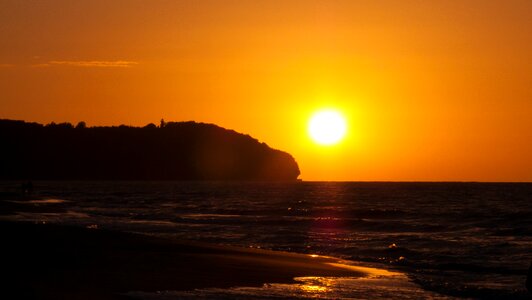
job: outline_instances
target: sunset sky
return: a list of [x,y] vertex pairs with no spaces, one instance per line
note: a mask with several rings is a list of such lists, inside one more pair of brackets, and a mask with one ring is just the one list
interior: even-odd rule
[[[532,181],[532,1],[445,0],[439,1],[332,1],[290,0],[236,1],[131,1],[68,0],[46,1],[0,0],[0,118],[15,119],[44,123],[85,121],[89,126],[126,124],[138,126],[165,121],[194,121],[212,123],[250,135],[271,146],[291,153],[300,165],[302,180],[415,180]],[[309,118],[319,109],[336,109],[347,118],[347,135],[339,144],[326,146],[313,143],[307,132]]]

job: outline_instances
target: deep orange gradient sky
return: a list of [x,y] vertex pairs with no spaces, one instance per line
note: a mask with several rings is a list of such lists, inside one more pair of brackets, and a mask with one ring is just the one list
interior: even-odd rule
[[[88,125],[144,125],[151,122],[192,120],[217,124],[255,137],[271,146],[292,153],[300,165],[303,180],[429,180],[532,181],[532,1],[447,0],[437,1],[332,1],[290,0],[232,1],[134,1],[75,1],[67,0],[45,1],[1,0],[0,8],[0,118],[19,119],[44,123],[86,121]],[[336,108],[346,116],[349,125],[347,138],[339,144],[327,147],[314,144],[307,135],[307,122],[312,113],[321,108]]]

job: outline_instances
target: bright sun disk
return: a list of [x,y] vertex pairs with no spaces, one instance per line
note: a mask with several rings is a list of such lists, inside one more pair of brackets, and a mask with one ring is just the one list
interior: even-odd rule
[[323,110],[319,111],[312,116],[310,120],[308,130],[311,137],[316,143],[323,145],[332,145],[338,143],[345,135],[347,128],[345,118],[338,112],[334,110]]

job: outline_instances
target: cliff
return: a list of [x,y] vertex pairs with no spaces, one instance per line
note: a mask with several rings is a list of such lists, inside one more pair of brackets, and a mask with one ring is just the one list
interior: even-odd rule
[[43,125],[10,120],[0,120],[0,139],[2,143],[0,150],[0,179],[29,180],[273,180],[277,181],[296,180],[300,173],[298,166],[293,157],[287,153],[273,149],[251,137],[210,124],[191,122],[162,122],[161,127],[150,124],[144,127],[132,127],[123,125],[116,127],[86,127],[82,121],[75,127],[68,123]]

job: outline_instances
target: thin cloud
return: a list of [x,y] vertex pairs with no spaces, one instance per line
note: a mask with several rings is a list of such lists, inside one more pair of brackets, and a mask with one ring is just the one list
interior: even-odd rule
[[0,68],[6,68],[13,67],[16,65],[12,64],[4,64],[0,63]]
[[55,61],[50,61],[46,63],[34,65],[36,67],[40,67],[63,66],[82,67],[107,68],[128,68],[138,64],[138,62],[130,61],[124,61],[120,60],[116,61],[59,61],[53,60]]

